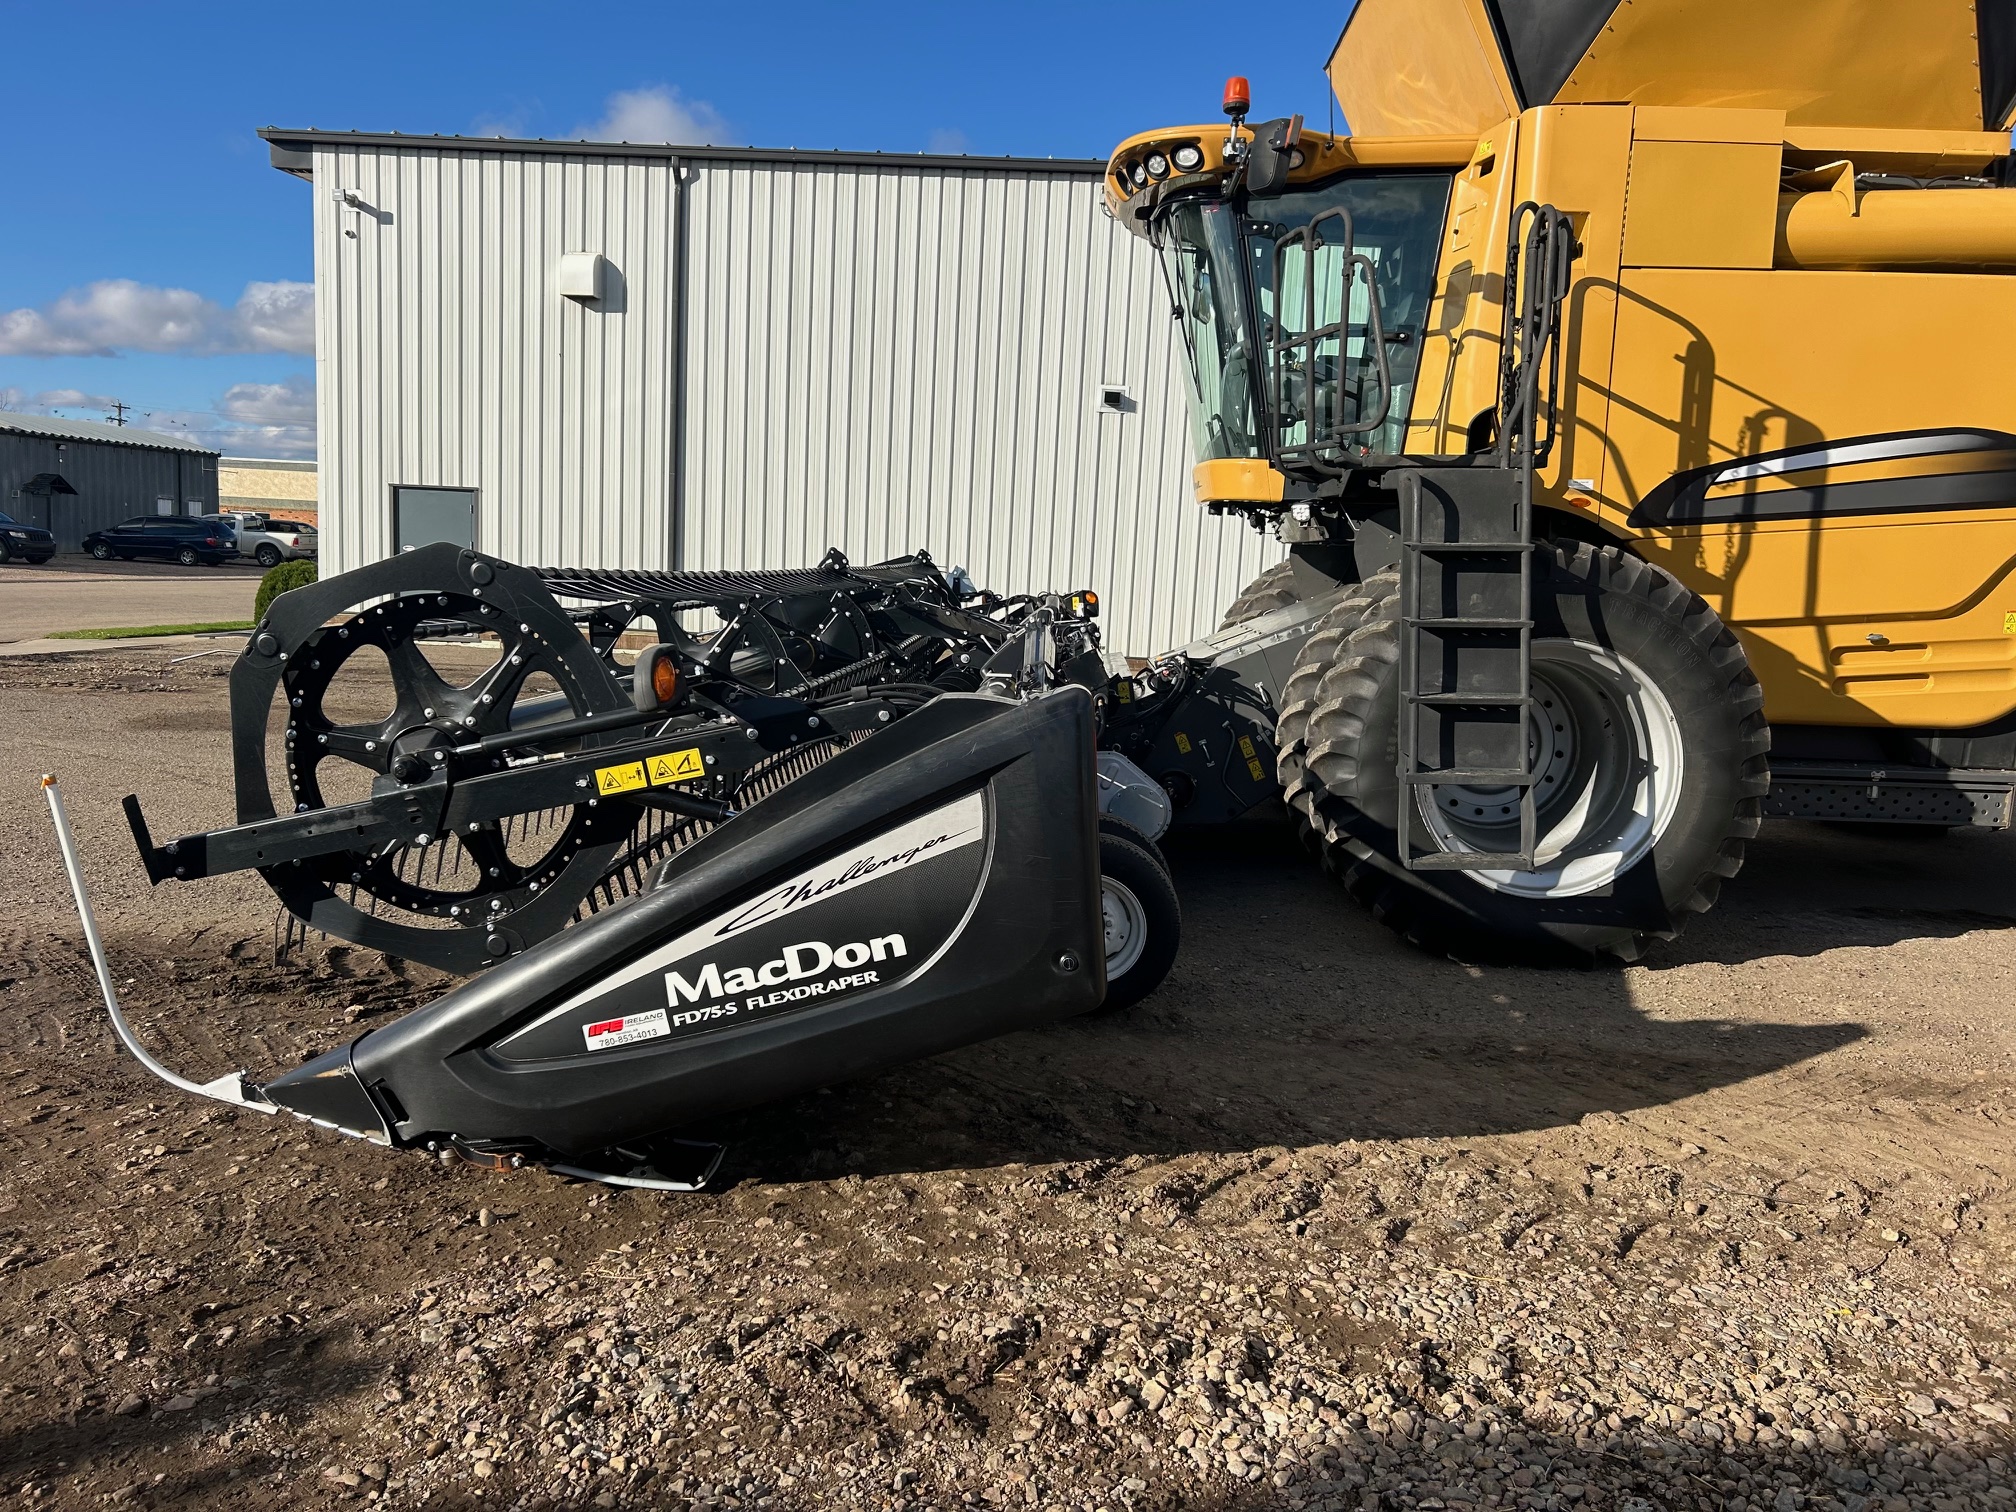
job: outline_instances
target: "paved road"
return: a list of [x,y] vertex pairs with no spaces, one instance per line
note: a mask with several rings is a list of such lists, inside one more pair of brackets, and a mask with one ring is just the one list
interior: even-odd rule
[[0,644],[33,639],[55,630],[217,622],[250,618],[260,573],[256,565],[186,568],[174,564],[95,562],[85,558],[60,558],[40,566],[0,566]]

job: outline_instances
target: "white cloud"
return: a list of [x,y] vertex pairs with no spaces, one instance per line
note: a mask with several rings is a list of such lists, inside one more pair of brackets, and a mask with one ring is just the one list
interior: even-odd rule
[[11,387],[0,390],[0,410],[19,412],[50,412],[61,409],[85,408],[109,411],[117,401],[117,396],[93,394],[73,388],[46,390],[31,395],[22,389]]
[[729,145],[740,140],[724,117],[709,102],[685,99],[677,88],[662,85],[612,93],[607,101],[601,120],[576,127],[572,136],[592,141],[613,142]]
[[313,426],[315,419],[315,394],[313,380],[306,375],[296,375],[278,383],[247,382],[232,385],[217,402],[219,416],[234,422],[255,425]]
[[229,352],[313,353],[313,285],[289,281],[249,283],[234,308],[228,310],[193,291],[145,285],[130,279],[102,280],[69,292],[47,306],[0,311],[0,356],[112,356],[123,350],[201,355]]
[[966,154],[971,152],[971,144],[965,133],[955,128],[937,128],[929,134],[926,150],[931,154],[944,155]]
[[242,344],[233,350],[312,355],[315,349],[314,316],[314,291],[312,283],[289,281],[259,282],[248,282],[231,316],[232,330]]
[[[278,382],[243,382],[230,385],[209,410],[178,408],[128,408],[128,425],[186,437],[227,454],[313,460],[317,452],[314,378],[300,373]],[[110,413],[117,396],[91,394],[72,388],[46,390],[32,394],[18,387],[0,388],[0,410],[26,414],[62,412],[71,419],[95,419]]]

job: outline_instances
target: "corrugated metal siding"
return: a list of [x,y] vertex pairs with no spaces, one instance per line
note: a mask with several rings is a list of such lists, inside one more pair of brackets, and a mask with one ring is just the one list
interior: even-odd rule
[[[76,440],[59,440],[0,430],[0,509],[18,520],[53,530],[59,552],[77,552],[83,536],[135,516],[157,514],[157,501],[164,497],[175,501],[175,513],[195,515],[215,511],[217,498],[216,458],[213,454]],[[28,481],[43,472],[58,472],[78,493],[44,498],[19,492]]]
[[[1061,175],[704,162],[691,164],[680,562],[730,567],[809,563],[833,544],[862,561],[924,548],[999,591],[1092,586],[1102,593],[1111,650],[1148,655],[1210,629],[1226,602],[1281,549],[1232,519],[1213,519],[1193,503],[1173,326],[1151,251],[1104,216],[1096,182]],[[1102,411],[1098,390],[1116,382],[1131,393],[1131,413]]]
[[[998,590],[1095,586],[1103,595],[1112,650],[1147,655],[1197,635],[1280,548],[1193,505],[1172,325],[1151,252],[1104,217],[1091,179],[1059,174],[822,164],[572,156],[316,143],[314,188],[324,569],[345,570],[390,552],[393,484],[477,488],[480,548],[531,564],[728,567],[808,565],[831,544],[864,561],[924,547]],[[557,258],[566,250],[602,251],[617,269],[618,297],[584,309],[556,293]],[[678,171],[688,175],[684,336],[678,320]],[[1121,416],[1099,410],[1101,384],[1125,384],[1136,408]]]
[[[401,484],[476,488],[478,546],[527,564],[658,565],[670,559],[674,172],[671,162],[626,158],[529,158],[506,153],[438,152],[317,147],[314,168],[319,423],[325,563],[342,571],[382,557],[392,549],[391,488]],[[613,266],[611,297],[587,307],[557,294],[558,258],[567,251],[600,251]],[[341,203],[343,191],[356,191],[363,208]]]

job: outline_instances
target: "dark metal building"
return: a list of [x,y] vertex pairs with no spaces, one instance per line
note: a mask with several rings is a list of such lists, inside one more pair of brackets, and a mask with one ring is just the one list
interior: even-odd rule
[[201,515],[218,509],[217,453],[187,439],[133,428],[35,415],[0,413],[0,511],[22,522],[51,529],[59,551],[76,552],[84,535],[138,515],[170,514]]

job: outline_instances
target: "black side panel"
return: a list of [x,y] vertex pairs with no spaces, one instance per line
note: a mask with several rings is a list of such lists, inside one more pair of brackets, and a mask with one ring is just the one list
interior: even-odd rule
[[1485,0],[1522,106],[1545,104],[1553,99],[1617,7],[1617,0]]
[[[351,1046],[348,1063],[359,1084],[382,1091],[398,1144],[440,1136],[487,1141],[529,1140],[574,1156],[1088,1009],[1104,995],[1090,696],[1075,687],[1020,705],[980,695],[947,695],[850,749],[678,854],[646,892],[544,942]],[[268,1096],[291,1108],[309,1067],[269,1085]]]
[[1975,0],[1984,127],[1991,131],[2000,129],[2016,100],[2016,0]]
[[[1673,475],[1648,492],[1631,514],[1631,525],[1677,527],[1767,519],[1819,518],[2016,507],[2016,435],[1987,429],[1957,428],[1910,431],[1848,437],[1721,462]],[[1711,487],[1745,481],[1746,476],[1792,476],[1825,468],[1849,468],[1895,461],[1951,458],[1954,471],[1906,477],[1855,478],[1800,487],[1745,490],[1709,497]]]
[[2016,770],[2016,715],[2008,715],[1972,729],[1939,730],[1890,727],[1773,725],[1773,761],[1872,762],[1902,768],[1943,768],[1989,770]]

